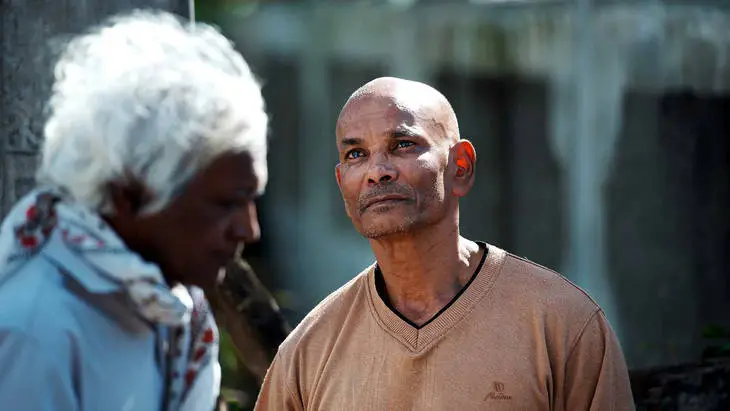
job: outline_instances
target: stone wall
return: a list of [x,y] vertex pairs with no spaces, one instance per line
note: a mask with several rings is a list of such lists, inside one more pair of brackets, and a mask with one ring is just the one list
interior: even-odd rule
[[637,411],[725,411],[730,409],[730,359],[718,360],[694,365],[686,365],[637,371],[631,372],[632,387]]

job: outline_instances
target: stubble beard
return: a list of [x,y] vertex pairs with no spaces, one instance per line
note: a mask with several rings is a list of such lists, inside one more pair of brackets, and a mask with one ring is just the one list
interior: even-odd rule
[[[436,223],[440,220],[439,211],[433,209],[441,207],[444,200],[443,190],[439,190],[439,185],[437,180],[428,192],[421,196],[422,201],[418,203],[416,207],[412,207],[412,203],[410,205],[401,205],[401,207],[407,207],[403,214],[405,214],[394,223],[395,218],[391,218],[379,223],[373,223],[363,226],[362,221],[358,230],[362,236],[370,240],[378,240],[393,236],[399,236],[412,234],[424,228]],[[385,214],[394,212],[396,210],[387,210],[382,213],[382,217],[386,217]]]
[[371,240],[383,239],[385,237],[402,235],[410,233],[417,230],[417,228],[421,225],[419,219],[411,215],[403,219],[398,223],[385,226],[382,224],[373,224],[368,226],[367,228],[363,227],[360,232],[362,236]]
[[[373,240],[382,239],[393,236],[399,236],[412,234],[428,226],[438,223],[439,216],[435,209],[441,205],[433,195],[429,195],[422,198],[425,200],[416,207],[408,207],[400,218],[393,216],[385,221],[372,223],[361,227],[359,231],[363,237]],[[386,211],[386,213],[395,211],[394,210]]]

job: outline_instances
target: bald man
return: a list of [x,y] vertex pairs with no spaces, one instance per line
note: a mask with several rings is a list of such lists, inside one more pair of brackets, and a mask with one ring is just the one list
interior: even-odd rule
[[335,170],[346,211],[358,231],[369,240],[377,261],[324,300],[305,318],[282,345],[267,374],[255,408],[260,411],[272,410],[439,410],[630,410],[634,407],[625,363],[620,346],[601,309],[586,293],[556,273],[487,244],[467,239],[459,235],[459,199],[469,193],[475,177],[476,151],[472,143],[460,137],[456,116],[444,95],[424,84],[393,78],[379,78],[363,86],[350,97],[339,115],[336,131],[340,161]]

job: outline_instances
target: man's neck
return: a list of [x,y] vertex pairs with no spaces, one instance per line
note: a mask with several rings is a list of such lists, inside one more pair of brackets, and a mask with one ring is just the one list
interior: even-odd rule
[[416,325],[421,325],[429,320],[451,301],[473,276],[475,267],[479,264],[480,248],[477,244],[460,236],[458,226],[442,224],[430,227],[409,235],[393,236],[381,239],[371,240],[371,245],[377,260],[385,283],[388,300],[393,308]]

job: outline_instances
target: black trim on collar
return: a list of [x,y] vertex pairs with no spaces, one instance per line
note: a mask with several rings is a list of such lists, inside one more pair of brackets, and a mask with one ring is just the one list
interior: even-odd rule
[[379,296],[388,308],[401,319],[416,329],[421,329],[433,321],[455,303],[458,299],[473,282],[482,268],[487,256],[489,249],[486,243],[480,241],[476,241],[480,248],[484,250],[480,261],[473,274],[467,283],[462,288],[443,308],[427,321],[421,325],[415,324],[404,316],[393,307],[387,295],[385,283],[382,272],[376,263],[374,274],[375,285]]

